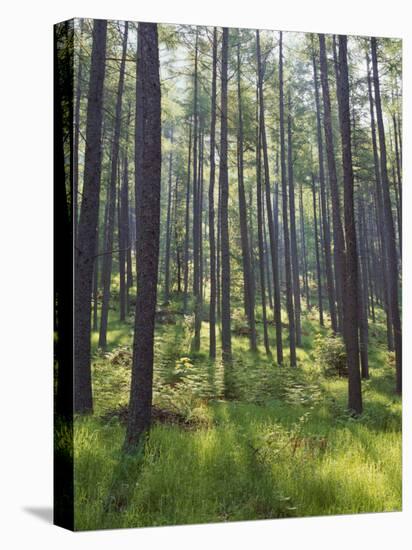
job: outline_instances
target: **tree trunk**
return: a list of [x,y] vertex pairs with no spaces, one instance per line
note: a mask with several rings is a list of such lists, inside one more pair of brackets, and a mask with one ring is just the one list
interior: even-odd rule
[[228,201],[229,197],[228,174],[228,163],[227,154],[228,150],[227,135],[227,127],[228,123],[227,106],[228,100],[227,96],[228,78],[228,48],[229,32],[228,28],[223,28],[222,53],[221,76],[221,121],[220,154],[219,181],[221,192],[221,289],[222,296],[221,303],[222,329],[222,359],[227,362],[231,361],[232,352],[231,345],[230,291],[230,249],[228,223]]
[[291,102],[290,93],[289,91],[288,102],[288,167],[289,199],[290,225],[291,262],[292,270],[293,295],[295,319],[296,341],[296,346],[301,346],[301,322],[300,318],[301,314],[300,285],[300,281],[298,263],[298,253],[296,232],[295,209],[295,196],[292,151],[292,131]]
[[215,182],[215,145],[216,123],[216,92],[217,70],[217,30],[215,26],[213,33],[213,50],[212,73],[211,108],[210,145],[210,170],[209,195],[209,236],[210,258],[210,294],[209,317],[209,355],[213,360],[216,356],[216,255],[215,232],[215,208],[214,204]]
[[307,309],[309,310],[311,307],[310,298],[309,283],[308,266],[308,262],[306,242],[306,236],[304,215],[303,200],[303,187],[300,183],[299,192],[299,200],[300,222],[300,229],[302,252],[302,260],[303,272],[304,288],[306,296]]
[[286,293],[286,298],[289,326],[290,362],[291,367],[296,367],[296,358],[295,323],[294,308],[292,290],[292,275],[290,251],[290,240],[288,220],[288,201],[287,186],[286,165],[285,142],[284,113],[283,67],[283,39],[282,32],[280,32],[279,53],[279,102],[280,134],[281,166],[282,196],[283,229],[284,233],[285,263]]
[[270,308],[274,311],[274,304],[272,294],[271,274],[270,265],[269,265],[271,260],[270,249],[268,243],[267,233],[266,228],[267,224],[266,223],[266,218],[265,205],[264,203],[262,208],[263,222],[263,229],[264,251],[264,260],[266,276],[268,293],[268,299]]
[[91,332],[91,299],[94,259],[96,247],[96,232],[98,220],[101,164],[101,138],[103,107],[103,87],[105,72],[105,63],[107,22],[103,20],[95,20],[93,30],[93,44],[92,49],[87,111],[85,165],[81,210],[79,219],[75,269],[75,326],[74,349],[74,383],[75,387],[74,408],[76,413],[85,413],[92,412],[92,391],[90,358],[91,344],[90,340]]
[[116,180],[118,168],[120,134],[121,124],[122,106],[125,72],[125,68],[128,34],[128,23],[126,20],[123,37],[123,46],[118,85],[115,115],[112,150],[111,155],[110,190],[109,196],[107,225],[106,250],[104,251],[102,271],[103,279],[103,290],[99,339],[99,347],[105,349],[107,345],[107,331],[110,301],[110,295],[112,264],[112,255],[114,235],[115,210],[116,200]]
[[189,271],[189,243],[190,221],[190,197],[191,165],[192,136],[192,131],[191,120],[189,123],[189,135],[188,156],[187,173],[186,194],[185,217],[185,231],[184,254],[184,313],[187,313],[188,299]]
[[259,262],[260,288],[261,292],[262,318],[265,350],[267,355],[271,354],[268,335],[267,322],[266,300],[265,277],[264,252],[263,223],[262,185],[261,168],[261,136],[259,119],[257,120],[258,128],[257,134],[256,155],[257,203],[257,220],[258,240]]
[[177,291],[180,296],[182,289],[182,277],[181,275],[182,271],[181,262],[182,264],[181,251],[181,243],[179,237],[178,228],[179,194],[179,179],[176,177],[174,196],[174,238],[176,259],[177,279]]
[[122,181],[118,200],[119,207],[118,210],[118,231],[119,253],[119,285],[120,321],[125,321],[126,317],[128,288],[126,278],[126,265],[128,241],[128,165],[127,156],[125,156],[123,160],[123,171],[121,181]]
[[194,309],[195,318],[194,323],[194,335],[192,343],[192,347],[193,351],[198,351],[200,347],[201,315],[200,275],[200,214],[200,203],[198,163],[198,143],[200,143],[200,134],[198,131],[198,30],[196,30],[195,54],[194,75],[193,120],[194,118],[193,167],[193,281]]
[[200,334],[203,311],[203,291],[204,287],[203,283],[204,269],[203,238],[203,219],[204,197],[204,175],[203,177],[204,169],[204,132],[202,127],[199,137],[199,167],[198,186],[199,192],[198,203],[199,247],[199,303],[199,344],[200,342]]
[[328,294],[329,312],[331,319],[332,330],[336,333],[338,329],[335,299],[335,291],[331,256],[330,229],[327,217],[327,211],[325,186],[324,162],[322,133],[321,112],[318,79],[316,59],[314,50],[312,55],[313,61],[313,65],[315,96],[317,123],[317,136],[318,148],[319,170],[320,194],[321,206],[320,215],[322,219],[323,241],[323,245],[325,260],[325,264],[326,278]]
[[120,282],[119,286],[120,300],[120,320],[125,322],[126,316],[129,312],[129,290],[132,285],[131,244],[130,234],[129,213],[129,186],[128,181],[129,177],[128,164],[128,148],[129,134],[128,129],[130,125],[131,113],[130,103],[129,102],[126,124],[126,143],[123,161],[123,170],[121,187],[119,195],[118,227],[119,245],[119,278]]
[[349,94],[349,83],[347,61],[347,36],[339,35],[339,77],[338,82],[339,112],[342,148],[343,179],[344,189],[344,210],[346,249],[346,261],[343,291],[343,314],[348,373],[348,409],[353,410],[357,415],[362,413],[362,399],[359,360],[358,317],[359,312],[358,303],[358,264],[354,204],[354,184],[351,145],[350,113]]
[[269,169],[265,122],[265,115],[263,89],[263,68],[261,59],[260,40],[259,31],[256,31],[257,57],[260,119],[260,129],[263,157],[266,203],[271,251],[272,267],[273,277],[274,283],[273,287],[274,299],[274,311],[276,334],[277,356],[277,361],[280,366],[283,362],[282,328],[281,321],[281,311],[280,294],[279,275],[278,258],[275,243],[275,237],[274,224],[271,201],[269,174]]
[[238,134],[237,138],[238,152],[238,186],[239,208],[239,217],[241,237],[244,287],[244,308],[248,319],[249,331],[250,347],[252,351],[257,351],[255,319],[255,313],[254,309],[255,303],[252,281],[251,268],[251,257],[247,221],[247,211],[244,185],[243,130],[243,117],[242,106],[241,83],[240,38],[240,33],[238,30],[237,61],[237,81],[238,103]]
[[313,204],[314,226],[315,250],[316,256],[317,278],[318,301],[319,317],[320,326],[324,326],[323,310],[322,293],[322,282],[320,262],[319,248],[318,237],[318,227],[316,202],[316,197],[315,178],[312,173],[312,190]]
[[333,136],[331,106],[328,77],[328,71],[325,44],[325,36],[319,33],[320,57],[321,80],[323,96],[324,118],[324,127],[331,197],[333,226],[334,244],[335,284],[338,309],[338,329],[341,330],[342,326],[342,290],[345,277],[344,271],[345,267],[345,245],[341,219],[341,211],[336,168]]
[[96,244],[95,257],[93,269],[93,319],[92,330],[97,332],[98,328],[98,292],[99,270],[99,258],[98,254],[99,234],[99,229],[97,224]]
[[398,264],[396,250],[396,243],[392,212],[389,188],[389,182],[387,170],[387,165],[385,135],[381,103],[376,38],[372,36],[371,41],[373,76],[379,142],[381,177],[385,238],[387,251],[388,265],[388,278],[389,298],[394,337],[396,366],[396,392],[402,394],[402,342],[401,325],[399,309],[398,286]]
[[374,160],[375,180],[376,216],[377,227],[380,240],[382,270],[381,270],[383,285],[383,299],[386,316],[388,349],[393,351],[393,333],[391,324],[392,320],[388,281],[390,276],[389,271],[388,258],[386,240],[386,234],[384,226],[384,219],[380,165],[377,141],[374,109],[372,91],[372,82],[369,65],[370,63],[368,54],[366,56],[367,70],[368,90],[371,124],[371,134]]
[[80,117],[81,95],[81,86],[83,67],[81,52],[82,40],[84,25],[84,19],[80,19],[80,31],[78,63],[76,83],[75,105],[74,114],[73,150],[73,214],[74,236],[74,242],[76,247],[77,241],[78,208],[79,171],[79,152],[80,130]]
[[394,130],[395,152],[396,170],[397,180],[397,184],[394,177],[394,185],[398,195],[398,226],[399,232],[398,236],[399,240],[399,246],[400,258],[402,258],[402,174],[400,156],[399,136],[397,120],[395,112],[392,116],[393,120]]
[[131,388],[127,429],[124,446],[126,451],[131,451],[140,444],[142,435],[149,429],[151,421],[153,370],[153,353],[159,248],[160,214],[161,164],[161,107],[157,24],[139,23],[138,32],[138,47],[136,81],[135,171],[136,217],[137,290],[135,318]]
[[368,348],[368,290],[367,269],[366,234],[364,210],[362,197],[358,202],[358,220],[359,242],[359,266],[358,270],[359,290],[358,294],[359,298],[359,302],[358,306],[359,310],[359,338],[361,367],[361,374],[363,379],[369,379]]
[[165,304],[169,304],[170,294],[170,258],[171,236],[171,214],[172,192],[172,180],[173,158],[173,127],[170,136],[170,142],[169,163],[168,186],[168,200],[167,205],[166,228],[166,236],[165,259],[165,277],[164,300]]

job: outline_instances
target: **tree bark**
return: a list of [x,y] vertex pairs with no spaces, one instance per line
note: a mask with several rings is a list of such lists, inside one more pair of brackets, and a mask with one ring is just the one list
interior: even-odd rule
[[101,137],[103,110],[103,87],[105,72],[105,63],[107,22],[102,20],[95,20],[93,30],[93,41],[89,84],[86,131],[85,167],[81,209],[78,228],[77,248],[75,258],[75,326],[74,349],[74,384],[75,388],[74,407],[76,413],[89,413],[93,410],[92,399],[91,369],[90,360],[91,344],[90,340],[91,332],[91,300],[94,258],[96,247],[96,232],[98,220],[101,164]]
[[260,288],[261,292],[262,318],[265,350],[267,355],[271,354],[269,342],[267,323],[266,297],[265,278],[264,251],[263,224],[262,184],[261,167],[261,136],[259,119],[257,122],[258,125],[256,151],[256,173],[257,185],[256,189],[257,195],[257,222],[258,240],[259,262]]
[[358,306],[359,312],[359,341],[361,365],[361,374],[363,379],[369,379],[368,346],[368,290],[366,244],[367,240],[366,236],[365,219],[364,213],[363,198],[358,199],[358,221],[359,243],[359,258],[358,277],[359,283],[358,296],[359,302]]
[[171,220],[172,186],[173,155],[173,127],[170,136],[169,168],[168,181],[168,199],[167,204],[166,227],[166,236],[165,259],[165,277],[164,300],[165,304],[169,304],[170,294],[170,258],[171,236]]
[[189,243],[190,221],[190,193],[191,185],[190,187],[191,175],[191,162],[192,140],[192,128],[191,121],[189,121],[189,133],[188,156],[187,172],[186,193],[185,218],[185,230],[184,253],[184,313],[187,313],[188,301],[189,270]]
[[128,212],[128,164],[127,157],[124,155],[123,164],[123,170],[121,180],[121,186],[118,198],[118,232],[119,254],[119,291],[120,313],[120,321],[125,321],[126,317],[128,288],[126,278],[126,264],[128,241],[128,226],[127,222]]
[[333,136],[331,106],[329,87],[327,61],[324,35],[319,34],[320,57],[321,80],[323,96],[324,120],[324,127],[328,166],[330,190],[331,194],[333,227],[334,244],[335,284],[337,302],[338,328],[340,331],[342,327],[342,290],[345,277],[344,271],[345,267],[345,245],[341,219],[341,210],[337,178]]
[[318,237],[318,227],[316,202],[316,197],[315,178],[312,173],[312,190],[313,204],[314,226],[315,250],[316,257],[317,279],[318,300],[319,318],[319,322],[321,326],[324,326],[323,310],[322,291],[322,279],[321,274],[320,259]]
[[210,169],[209,192],[209,236],[210,258],[210,294],[209,317],[209,355],[213,360],[216,356],[216,254],[215,231],[215,205],[214,201],[215,185],[215,148],[216,126],[216,94],[217,72],[217,30],[215,26],[213,33],[213,50],[212,73],[211,108],[210,145]]
[[228,79],[228,46],[229,32],[228,28],[223,28],[222,53],[221,76],[221,121],[220,154],[219,181],[221,192],[221,287],[222,298],[221,300],[222,342],[222,359],[226,362],[230,362],[232,357],[231,338],[230,295],[230,249],[228,223],[228,202],[229,196],[228,173],[228,163],[227,154],[228,150],[227,137],[227,131],[228,122],[227,107],[228,99],[227,95]]
[[396,368],[396,393],[402,394],[402,339],[398,292],[398,263],[396,251],[396,243],[392,212],[389,188],[389,182],[387,170],[387,158],[386,151],[385,134],[382,111],[381,101],[376,38],[372,36],[371,41],[373,76],[379,142],[382,194],[383,204],[384,224],[388,263],[388,279],[389,297],[393,330],[395,350]]
[[382,296],[386,315],[387,331],[387,342],[389,350],[393,350],[393,339],[391,307],[388,281],[390,276],[389,269],[386,239],[386,234],[384,226],[384,218],[380,164],[377,141],[376,126],[372,90],[372,80],[370,72],[370,63],[369,56],[366,55],[368,90],[371,125],[371,133],[374,161],[375,180],[376,214],[377,229],[380,240],[380,256],[382,265],[381,276],[383,283],[383,289]]
[[136,214],[137,295],[136,300],[132,373],[128,420],[124,447],[126,451],[131,451],[141,443],[143,434],[149,429],[151,422],[153,371],[153,351],[159,252],[160,211],[161,167],[161,102],[157,24],[139,23],[138,34],[138,46],[136,80],[136,112],[135,145],[135,188],[137,208]]
[[282,326],[281,321],[281,309],[278,260],[277,252],[275,244],[275,237],[274,224],[271,201],[269,168],[266,136],[263,88],[263,68],[261,59],[260,40],[259,31],[256,31],[257,60],[258,68],[258,77],[260,120],[260,129],[263,158],[265,185],[266,206],[268,221],[269,235],[271,250],[272,270],[274,283],[273,285],[274,301],[274,311],[276,335],[277,357],[277,361],[280,366],[283,362]]
[[128,129],[130,124],[131,112],[129,103],[126,123],[127,127],[126,134],[126,144],[123,159],[123,170],[121,180],[121,184],[118,202],[118,231],[119,253],[119,278],[120,310],[120,321],[125,321],[126,315],[129,311],[129,290],[131,285],[132,271],[131,261],[129,217],[129,191],[128,180],[129,176],[128,167],[128,148],[129,134]]
[[249,331],[250,347],[252,351],[257,351],[254,303],[255,302],[251,274],[250,251],[247,221],[247,214],[244,184],[243,131],[243,117],[242,106],[241,83],[241,76],[240,72],[241,68],[240,53],[240,33],[238,30],[237,61],[237,68],[238,76],[237,81],[238,103],[238,138],[237,142],[238,148],[238,187],[239,209],[239,217],[241,237],[244,287],[244,308],[248,319]]
[[287,130],[288,136],[288,165],[289,201],[290,223],[291,264],[292,268],[293,297],[294,305],[296,340],[296,345],[301,347],[301,319],[300,280],[298,262],[298,253],[296,232],[295,209],[295,197],[292,150],[292,125],[290,92],[289,91],[288,102],[288,126]]
[[290,363],[291,367],[296,367],[296,356],[295,323],[294,308],[292,290],[292,275],[290,251],[290,240],[288,220],[288,200],[287,185],[286,164],[285,141],[284,114],[284,98],[283,75],[283,35],[280,31],[279,54],[279,107],[280,129],[281,170],[282,192],[283,233],[284,231],[285,265],[286,291],[286,298],[289,326]]
[[80,33],[78,63],[77,72],[74,117],[73,148],[73,209],[74,231],[74,242],[76,247],[77,241],[78,207],[79,172],[79,153],[80,131],[80,114],[81,98],[82,94],[81,85],[83,69],[83,65],[81,53],[81,47],[84,25],[84,19],[80,19]]
[[118,171],[119,149],[123,95],[128,34],[128,23],[126,20],[123,36],[123,46],[118,83],[112,148],[111,155],[110,190],[109,197],[107,227],[106,244],[106,253],[103,258],[102,272],[103,280],[103,289],[101,313],[101,320],[99,338],[99,347],[105,349],[107,345],[107,331],[110,301],[110,295],[112,264],[113,257],[111,251],[113,247],[116,198],[116,180]]
[[358,263],[354,205],[354,184],[352,160],[348,71],[347,60],[347,36],[339,35],[339,78],[338,82],[339,112],[342,148],[343,179],[344,187],[344,210],[346,250],[346,260],[343,293],[343,315],[348,373],[348,408],[358,414],[362,413],[362,399],[359,360],[358,319],[359,310],[358,303]]
[[306,236],[304,215],[303,200],[303,187],[300,183],[299,192],[299,200],[300,222],[300,229],[302,252],[302,264],[303,268],[304,288],[306,296],[307,309],[309,310],[311,308],[310,295],[309,285],[308,264],[308,260],[306,242]]
[[198,351],[200,347],[201,315],[200,275],[200,210],[199,206],[200,202],[199,192],[198,169],[198,143],[199,139],[198,124],[198,30],[196,30],[195,52],[194,71],[193,119],[194,121],[193,140],[193,281],[194,309],[195,318],[194,323],[194,335],[192,343],[192,347],[193,351]]
[[329,312],[331,319],[332,330],[336,333],[338,328],[335,299],[335,290],[331,254],[330,229],[327,217],[327,211],[325,187],[324,159],[323,152],[322,126],[321,119],[321,111],[318,79],[316,59],[314,49],[312,56],[313,64],[314,83],[315,91],[315,97],[317,124],[317,136],[318,148],[319,170],[320,193],[321,207],[321,212],[323,236],[323,245],[325,260],[325,265],[326,277],[328,296]]

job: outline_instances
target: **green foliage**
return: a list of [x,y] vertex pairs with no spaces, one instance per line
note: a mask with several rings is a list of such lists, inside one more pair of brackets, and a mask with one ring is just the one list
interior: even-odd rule
[[346,350],[342,338],[337,335],[328,335],[324,337],[318,334],[315,341],[316,351],[316,356],[318,363],[323,370],[325,376],[341,376],[345,377],[348,375],[346,359]]
[[[393,370],[388,355],[373,335],[370,352],[371,379],[363,383],[364,413],[355,419],[346,412],[347,382],[344,377],[326,375],[316,364],[318,349],[338,345],[330,336],[318,336],[313,354],[309,346],[299,350],[299,367],[295,369],[276,367],[272,358],[249,352],[247,338],[234,335],[231,380],[235,397],[229,401],[224,399],[224,370],[220,362],[210,362],[207,357],[208,325],[203,323],[200,354],[188,354],[187,341],[192,319],[181,316],[176,325],[158,325],[156,332],[154,377],[154,424],[142,453],[131,456],[123,456],[124,422],[120,414],[106,414],[127,409],[130,378],[131,348],[123,345],[116,346],[107,353],[95,353],[93,369],[93,383],[96,408],[95,417],[77,418],[75,422],[75,512],[77,529],[183,524],[251,519],[397,510],[401,508],[401,400],[393,395]],[[318,330],[317,317],[306,316],[305,331],[314,335]],[[109,338],[118,341],[117,332],[109,332]],[[260,341],[262,328],[258,323]]]

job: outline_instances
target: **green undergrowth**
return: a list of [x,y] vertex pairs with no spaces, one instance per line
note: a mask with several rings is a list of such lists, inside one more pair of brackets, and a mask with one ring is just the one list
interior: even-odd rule
[[[233,362],[230,369],[208,359],[208,323],[202,324],[201,351],[195,354],[190,351],[192,318],[183,316],[176,308],[171,321],[156,327],[154,382],[154,407],[168,414],[157,416],[142,453],[130,456],[122,453],[131,369],[131,324],[111,325],[108,351],[103,353],[95,348],[93,362],[94,415],[75,419],[75,523],[78,530],[105,528],[164,525],[401,510],[401,400],[394,395],[394,371],[391,355],[387,353],[379,330],[372,334],[370,345],[370,380],[363,381],[364,413],[356,419],[346,411],[347,378],[327,375],[317,361],[317,341],[327,338],[327,331],[319,328],[315,311],[306,312],[303,322],[303,347],[298,350],[298,368],[275,366],[273,357],[266,357],[262,346],[255,355],[249,351],[247,337],[233,334]],[[177,417],[183,420],[178,425],[172,421]]]

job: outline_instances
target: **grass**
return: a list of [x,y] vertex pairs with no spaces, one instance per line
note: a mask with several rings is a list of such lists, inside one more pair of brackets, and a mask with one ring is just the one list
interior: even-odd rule
[[[211,363],[207,358],[208,324],[203,322],[200,353],[190,354],[190,325],[177,316],[177,324],[158,326],[156,330],[154,400],[157,407],[177,412],[187,420],[187,426],[164,423],[154,425],[146,442],[144,453],[132,456],[123,455],[121,451],[125,428],[121,416],[114,413],[127,405],[130,375],[130,325],[115,323],[116,311],[111,311],[108,354],[95,353],[93,364],[94,416],[75,419],[75,525],[78,530],[124,527],[135,527],[272,518],[401,510],[401,401],[394,394],[394,370],[378,329],[370,341],[371,379],[363,384],[364,414],[355,419],[346,413],[347,379],[325,377],[316,363],[314,337],[319,331],[315,312],[308,312],[303,323],[303,348],[298,350],[299,368],[277,368],[261,348],[257,355],[249,352],[247,338],[232,336],[234,363],[230,374],[231,400],[225,399],[224,368],[219,362]],[[190,356],[190,363],[182,366],[178,358]]]

